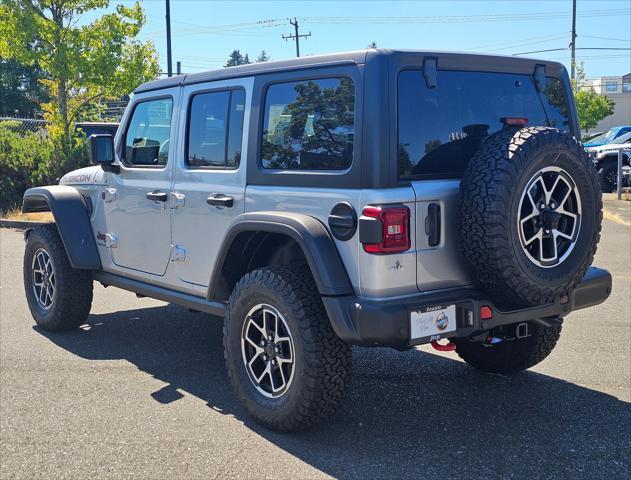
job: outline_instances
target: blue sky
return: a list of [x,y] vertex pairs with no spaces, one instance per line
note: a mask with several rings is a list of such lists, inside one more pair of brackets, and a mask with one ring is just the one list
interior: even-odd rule
[[[221,67],[232,50],[237,49],[254,59],[263,48],[274,60],[295,57],[295,44],[282,39],[280,35],[294,32],[287,19],[297,17],[300,24],[300,33],[312,33],[308,40],[301,39],[301,56],[365,48],[371,42],[376,42],[379,47],[394,48],[470,51],[509,55],[536,50],[567,48],[570,37],[572,0],[402,1],[237,1],[171,0],[173,67],[178,59],[183,63],[183,72],[193,72]],[[579,0],[577,10],[577,47],[631,48],[631,0]],[[631,72],[631,50],[577,50],[577,59],[584,62],[587,76],[622,75]],[[153,40],[159,53],[161,66],[166,72],[165,0],[144,0],[142,4],[147,14],[147,23],[140,38]],[[561,61],[569,67],[569,50],[528,54],[528,56]],[[110,10],[118,3],[131,3],[112,1]]]

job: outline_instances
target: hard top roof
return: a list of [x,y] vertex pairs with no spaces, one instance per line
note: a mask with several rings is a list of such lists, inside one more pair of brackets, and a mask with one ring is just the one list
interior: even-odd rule
[[357,51],[302,57],[276,61],[270,61],[224,68],[191,74],[187,74],[159,79],[141,84],[133,93],[138,93],[185,85],[232,78],[244,77],[286,70],[331,66],[345,64],[365,64],[369,53],[376,56],[383,55],[413,55],[434,56],[439,58],[439,65],[447,66],[457,64],[462,64],[465,59],[469,63],[486,70],[500,64],[510,68],[520,67],[520,71],[531,71],[535,64],[544,64],[550,66],[553,70],[558,71],[564,68],[560,63],[521,57],[438,51],[371,49]]
[[325,66],[329,64],[351,63],[360,64],[365,62],[367,50],[357,51],[295,58],[284,60],[263,62],[229,67],[208,71],[165,78],[144,83],[136,89],[134,93],[172,87],[185,84],[199,83],[229,78],[250,76],[279,70]]

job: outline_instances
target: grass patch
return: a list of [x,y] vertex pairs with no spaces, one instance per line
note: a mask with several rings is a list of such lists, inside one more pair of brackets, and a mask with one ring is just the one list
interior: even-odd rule
[[0,212],[0,218],[11,220],[21,220],[41,222],[54,222],[53,214],[50,212],[22,213],[20,208],[15,208],[11,209],[4,212]]

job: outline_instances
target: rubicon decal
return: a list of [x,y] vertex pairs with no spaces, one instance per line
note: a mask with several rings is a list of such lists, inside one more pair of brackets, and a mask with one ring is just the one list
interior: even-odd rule
[[74,175],[70,174],[65,176],[60,180],[60,184],[71,184],[92,183],[92,174],[76,174]]

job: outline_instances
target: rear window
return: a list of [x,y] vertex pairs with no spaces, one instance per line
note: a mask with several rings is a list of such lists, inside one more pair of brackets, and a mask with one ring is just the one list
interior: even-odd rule
[[353,82],[348,78],[327,78],[277,84],[272,85],[268,88],[265,100],[265,113],[261,144],[261,163],[265,169],[303,170],[338,170],[347,169],[352,163],[354,131],[354,112],[355,94]]
[[484,138],[504,128],[502,118],[509,117],[527,118],[527,125],[549,126],[568,131],[569,127],[569,116],[563,83],[555,78],[548,77],[545,92],[539,94],[536,90],[533,78],[527,75],[507,74],[481,72],[439,71],[436,88],[428,89],[420,70],[401,71],[398,81],[398,153],[399,175],[401,179],[412,179],[420,176],[459,177]]

